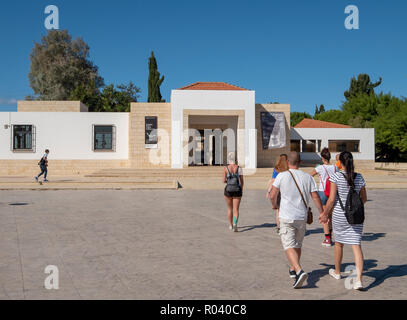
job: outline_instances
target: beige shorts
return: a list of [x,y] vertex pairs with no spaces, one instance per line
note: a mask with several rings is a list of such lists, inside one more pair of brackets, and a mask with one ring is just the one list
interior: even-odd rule
[[306,221],[302,220],[290,220],[280,219],[280,234],[282,243],[284,250],[291,248],[301,248],[303,240],[305,236],[306,230]]

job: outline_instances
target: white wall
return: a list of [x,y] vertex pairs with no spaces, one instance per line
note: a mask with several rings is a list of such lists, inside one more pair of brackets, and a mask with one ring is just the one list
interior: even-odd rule
[[[329,148],[328,140],[360,140],[360,152],[351,152],[355,160],[375,160],[375,132],[373,128],[291,128],[291,140],[321,140],[321,150],[326,147]],[[315,160],[315,153],[307,153],[303,152],[301,156],[303,160]],[[337,153],[331,152],[333,159]]]
[[[0,114],[0,159],[40,159],[45,149],[50,149],[50,159],[61,160],[85,160],[89,159],[104,160],[123,160],[128,159],[129,123],[129,113],[110,113],[48,112],[20,112],[8,113],[4,112]],[[36,128],[36,153],[16,152],[11,151],[12,149],[11,126],[8,130],[3,127],[6,125],[34,125]],[[92,125],[116,125],[116,152],[96,152],[92,151],[92,145],[93,141],[92,132]]]
[[171,96],[172,116],[172,145],[171,150],[172,168],[183,168],[183,146],[182,142],[183,134],[183,109],[206,110],[245,110],[245,168],[256,168],[257,164],[257,137],[255,129],[255,91],[199,90],[172,90]]

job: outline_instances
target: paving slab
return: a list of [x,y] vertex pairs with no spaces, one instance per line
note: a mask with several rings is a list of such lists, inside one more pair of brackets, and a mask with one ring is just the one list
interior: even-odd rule
[[[364,283],[367,289],[362,293],[344,288],[346,279],[337,281],[329,277],[328,270],[333,264],[333,248],[322,248],[323,232],[321,226],[316,222],[309,227],[304,243],[302,265],[309,274],[308,284],[301,290],[291,289],[292,281],[288,276],[287,263],[276,231],[274,214],[263,190],[245,190],[242,202],[238,233],[228,231],[225,204],[221,190],[120,190],[0,191],[0,299],[232,299],[407,299],[406,211],[407,190],[369,190],[363,241],[365,260]],[[50,264],[59,268],[60,286],[59,290],[48,290],[44,288],[45,268]],[[344,247],[344,267],[354,264],[351,247]]]

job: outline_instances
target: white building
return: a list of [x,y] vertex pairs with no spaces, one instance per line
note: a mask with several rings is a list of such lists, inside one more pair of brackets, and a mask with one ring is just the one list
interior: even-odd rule
[[171,103],[131,103],[131,110],[127,113],[88,113],[87,107],[78,101],[18,101],[18,112],[8,112],[0,114],[2,128],[0,132],[0,159],[2,163],[0,174],[17,174],[28,173],[37,170],[36,164],[46,148],[51,150],[50,157],[54,171],[66,173],[85,173],[104,168],[168,168],[179,169],[191,166],[225,165],[228,152],[235,152],[237,161],[243,168],[272,167],[278,155],[290,151],[289,137],[290,106],[286,104],[255,104],[255,91],[220,82],[198,82],[171,92]]
[[227,154],[233,151],[239,164],[246,169],[254,169],[260,167],[273,167],[278,155],[294,150],[301,152],[304,162],[316,162],[320,161],[319,152],[325,147],[329,147],[333,155],[344,150],[351,151],[357,161],[367,162],[373,165],[375,156],[374,129],[353,129],[347,126],[306,119],[290,131],[290,104],[255,104],[255,91],[220,82],[198,82],[171,92],[171,103],[131,103],[131,110],[127,113],[91,113],[80,101],[18,101],[18,112],[0,112],[0,175],[27,174],[37,170],[36,164],[46,148],[51,150],[50,157],[54,173],[67,174],[89,173],[99,169],[122,168],[165,168],[180,169],[192,166],[217,166],[226,164]]
[[373,128],[355,128],[345,125],[309,119],[304,119],[297,125],[291,129],[291,150],[301,152],[301,157],[304,162],[309,162],[314,163],[320,161],[320,153],[323,148],[328,147],[333,158],[339,153],[346,150],[352,152],[353,156],[357,163],[367,165],[367,164],[374,165],[375,157],[375,132]]

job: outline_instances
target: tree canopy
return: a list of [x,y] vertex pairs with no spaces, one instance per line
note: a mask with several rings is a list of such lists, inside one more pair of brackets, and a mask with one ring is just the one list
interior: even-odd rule
[[305,112],[292,112],[290,116],[290,121],[291,127],[294,127],[305,118],[312,119],[312,116],[309,114]]
[[77,87],[71,95],[69,100],[80,100],[88,106],[90,112],[130,112],[130,102],[137,102],[141,90],[131,82],[128,84],[117,85],[116,87],[112,84],[106,86],[100,91],[93,86],[88,88],[82,87]]
[[33,50],[30,56],[31,62],[29,77],[30,85],[33,90],[35,95],[26,99],[32,100],[36,99],[41,100],[80,100],[89,107],[89,111],[100,112],[126,112],[130,111],[130,102],[136,102],[139,97],[140,89],[131,82],[116,86],[112,84],[105,85],[103,79],[99,74],[98,69],[89,58],[89,45],[80,38],[74,39],[67,31],[51,30],[47,35],[42,38],[40,43],[35,43]]
[[[340,109],[333,109],[325,111],[322,105],[316,108],[314,119],[319,120],[349,125],[355,128],[375,128],[376,160],[381,161],[407,161],[407,99],[394,97],[390,94],[376,94],[373,89],[382,83],[382,77],[377,83],[371,83],[369,75],[364,74],[360,74],[357,79],[352,78],[350,88],[345,93],[346,101],[341,105]],[[312,118],[309,114],[297,112],[291,113],[291,126],[294,126],[305,118]]]
[[376,83],[372,83],[368,74],[359,74],[357,78],[357,80],[354,76],[351,80],[350,86],[349,90],[345,91],[344,94],[345,98],[348,100],[353,97],[355,97],[362,94],[366,94],[369,95],[374,94],[374,88],[379,86],[382,82],[382,78],[377,82]]
[[65,30],[50,30],[47,35],[42,38],[40,43],[35,43],[34,47],[30,56],[31,63],[29,75],[29,79],[30,85],[34,92],[34,99],[47,100],[67,100],[75,89],[79,87],[85,88],[89,90],[92,88],[100,88],[104,85],[104,81],[98,72],[98,67],[93,64],[89,59],[89,46],[81,38],[73,39],[71,35]]

